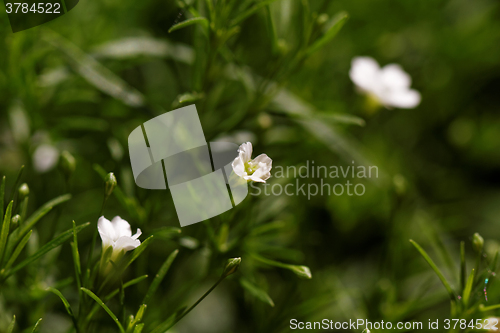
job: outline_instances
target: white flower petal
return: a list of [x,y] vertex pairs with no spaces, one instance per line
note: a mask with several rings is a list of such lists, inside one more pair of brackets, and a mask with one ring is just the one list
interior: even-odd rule
[[261,154],[255,158],[250,162],[254,164],[258,163],[262,163],[266,165],[272,166],[272,159],[270,158],[265,154]]
[[349,75],[352,81],[360,88],[367,91],[372,91],[376,89],[379,82],[380,68],[378,64],[373,58],[369,57],[357,57],[352,60]]
[[232,163],[232,167],[235,174],[241,177],[242,177],[246,174],[245,170],[245,166],[241,158],[242,157],[237,157]]
[[114,252],[123,250],[126,251],[130,251],[138,247],[141,243],[140,241],[136,239],[132,239],[131,237],[123,236],[116,241],[114,249]]
[[411,79],[410,75],[403,70],[400,65],[396,64],[389,64],[382,68],[380,74],[380,78],[381,84],[386,87],[395,89],[408,88],[411,86]]
[[141,229],[138,228],[136,234],[132,235],[132,237],[130,238],[134,239],[138,239],[138,236],[139,238],[142,234],[142,233]]
[[107,243],[105,247],[106,247],[113,244],[110,243],[118,238],[112,223],[103,216],[101,216],[98,221],[98,231],[100,235],[103,242],[103,246],[104,246],[105,238]]
[[395,107],[409,109],[414,108],[419,105],[421,100],[421,96],[418,91],[411,89],[406,90],[394,91],[385,96],[384,102],[389,105]]
[[253,150],[252,144],[249,142],[248,142],[241,144],[238,150],[239,156],[242,160],[244,163],[250,161],[252,152]]
[[129,223],[125,220],[124,220],[119,216],[115,216],[111,222],[115,231],[116,235],[116,239],[123,236],[130,237],[132,236],[131,228]]

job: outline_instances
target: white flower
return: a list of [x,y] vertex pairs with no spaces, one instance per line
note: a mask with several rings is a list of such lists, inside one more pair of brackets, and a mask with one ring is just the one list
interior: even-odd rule
[[111,246],[114,249],[110,258],[115,259],[123,252],[127,252],[136,248],[142,243],[137,239],[142,233],[140,229],[137,229],[136,235],[132,235],[130,224],[126,221],[117,216],[111,221],[107,220],[104,216],[101,216],[98,221],[98,229],[103,245],[104,250]]
[[59,158],[59,152],[54,146],[46,144],[41,144],[43,145],[38,146],[35,151],[33,155],[33,162],[34,168],[37,172],[42,173],[46,172],[52,169],[56,165]]
[[239,155],[232,163],[232,167],[235,174],[242,178],[246,180],[251,180],[255,182],[260,182],[264,183],[271,176],[270,171],[272,167],[272,159],[267,156],[266,154],[262,154],[251,160],[252,149],[252,143],[248,142],[241,145],[238,150]]
[[398,64],[390,64],[380,69],[379,65],[372,57],[357,57],[352,60],[349,76],[356,86],[366,93],[376,98],[380,103],[387,107],[410,108],[416,107],[421,102],[421,96],[419,92],[410,88],[411,84],[411,78]]

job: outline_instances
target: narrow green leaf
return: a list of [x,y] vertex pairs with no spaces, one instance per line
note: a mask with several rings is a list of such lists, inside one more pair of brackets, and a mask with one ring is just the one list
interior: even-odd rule
[[464,290],[465,290],[466,270],[465,251],[465,242],[461,240],[460,247],[461,269],[460,274],[460,282],[462,292]]
[[150,299],[155,293],[158,287],[168,271],[171,265],[175,259],[179,251],[178,248],[171,253],[163,264],[160,268],[149,288],[144,298],[142,303],[144,304],[148,304]]
[[177,30],[196,24],[200,24],[201,25],[206,29],[208,28],[209,23],[207,19],[203,17],[196,17],[194,18],[188,19],[184,21],[178,23],[172,26],[168,31],[168,33],[170,33]]
[[31,230],[36,223],[49,212],[53,209],[52,208],[71,199],[71,194],[66,194],[55,198],[51,200],[43,205],[28,218],[26,220],[21,230],[17,236],[17,241],[21,238],[30,230]]
[[[137,278],[131,280],[123,284],[123,289],[127,288],[142,281],[148,277],[148,275],[144,275]],[[121,290],[119,289],[115,289],[115,290],[104,297],[102,301],[106,302],[108,301],[117,294]],[[86,320],[90,321],[93,316],[98,309],[99,309],[99,305],[97,303],[95,306],[89,313]]]
[[32,331],[32,333],[36,332],[38,329],[42,320],[42,318],[40,318],[35,325]]
[[0,234],[0,263],[1,265],[4,253],[7,243],[7,239],[9,235],[10,226],[11,220],[13,201],[11,201],[8,206],[4,217]]
[[50,287],[46,289],[59,297],[63,303],[66,310],[66,311],[71,318],[73,322],[74,326],[78,333],[77,323],[77,320],[73,313],[72,309],[68,301],[67,300],[60,291],[54,288]]
[[127,328],[127,332],[133,331],[131,330],[137,326],[135,325],[141,325],[139,324],[143,317],[147,306],[146,304],[142,304],[139,309],[135,317],[131,316],[132,319],[129,324]]
[[102,283],[99,291],[101,291],[104,287],[113,277],[120,276],[125,271],[127,267],[131,265],[146,248],[153,239],[153,236],[149,236],[146,240],[142,242],[140,246],[135,249],[132,253],[131,256],[122,258],[122,259],[118,265],[118,274],[116,274],[116,276],[112,274],[108,274]]
[[134,329],[133,333],[141,333],[143,329],[144,325],[144,323],[139,323],[141,324],[137,324]]
[[484,304],[480,304],[479,307],[479,309],[481,312],[485,312],[498,309],[500,308],[500,304],[493,305],[491,306],[485,307]]
[[262,256],[255,254],[251,254],[252,257],[261,262],[269,265],[286,269],[290,270],[294,273],[301,278],[309,279],[313,278],[310,270],[307,266],[299,265],[294,265],[282,263],[277,261],[262,257]]
[[276,29],[276,28],[272,14],[269,4],[265,7],[266,13],[267,23],[268,27],[268,31],[270,36],[272,48],[273,53],[277,53],[279,49],[278,40]]
[[264,0],[259,2],[252,7],[244,11],[238,15],[237,14],[236,18],[231,21],[231,25],[229,26],[234,26],[240,23],[248,17],[255,13],[256,12],[260,9],[276,1],[277,0]]
[[463,292],[463,302],[466,309],[469,302],[471,292],[474,279],[475,271],[473,268],[472,271],[467,281],[465,288]]
[[3,218],[4,214],[4,203],[5,203],[4,199],[5,195],[5,190],[6,178],[4,175],[2,178],[2,182],[0,188],[0,218]]
[[410,241],[423,257],[434,271],[441,281],[446,289],[452,301],[456,301],[456,296],[448,282],[437,266],[435,264],[422,247],[414,241],[410,239]]
[[19,188],[21,178],[25,167],[23,164],[20,169],[16,178],[10,198],[9,202],[10,201],[14,200],[14,197],[17,192],[18,186]]
[[14,315],[12,320],[7,329],[7,333],[12,333],[15,326],[16,318],[16,316]]
[[274,303],[270,296],[261,288],[253,284],[245,278],[240,278],[240,283],[245,290],[246,290],[252,295],[261,301],[265,303],[271,305],[269,306],[274,307]]
[[[10,276],[10,275],[36,260],[42,256],[55,248],[59,246],[67,240],[73,235],[73,228],[64,232],[46,244],[35,253],[6,273],[6,276]],[[88,226],[90,222],[84,224],[79,226],[74,230],[77,232],[81,231],[84,228]]]
[[5,268],[3,269],[7,270],[11,267],[26,245],[31,236],[32,232],[32,230],[30,230],[24,237],[18,245],[11,256],[10,256],[9,260],[5,266]]
[[100,305],[109,315],[117,325],[121,333],[125,333],[125,331],[123,327],[118,319],[110,309],[106,306],[102,300],[91,291],[90,290],[83,287],[80,289],[84,292]]
[[325,45],[336,36],[347,20],[348,16],[346,12],[342,12],[330,20],[326,27],[324,34],[309,47],[306,52],[308,56],[312,54],[321,48]]
[[73,242],[71,242],[72,253],[74,264],[75,273],[78,290],[81,286],[81,265],[79,252],[78,247],[78,242],[76,228],[76,224],[74,220],[73,221]]

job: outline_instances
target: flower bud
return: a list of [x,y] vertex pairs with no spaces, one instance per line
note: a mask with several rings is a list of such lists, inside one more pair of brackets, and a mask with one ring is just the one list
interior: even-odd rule
[[25,183],[23,183],[18,189],[19,200],[22,201],[29,195],[29,188],[27,184]]
[[484,239],[477,233],[476,232],[473,236],[472,242],[474,250],[479,253],[482,252],[483,247],[484,243]]
[[11,222],[10,229],[11,231],[17,228],[21,219],[21,216],[17,214],[12,217]]
[[63,151],[61,154],[60,161],[60,165],[62,170],[66,177],[67,178],[69,178],[75,170],[76,166],[76,162],[75,159],[72,154],[67,151]]
[[226,266],[222,275],[224,278],[236,272],[238,268],[241,263],[241,259],[239,256],[238,258],[234,258],[228,259]]
[[110,196],[117,184],[117,181],[115,176],[114,173],[111,172],[106,176],[105,181],[105,194],[106,196]]
[[296,275],[297,275],[301,278],[307,279],[311,279],[312,277],[312,275],[310,269],[306,266],[295,266],[295,265],[290,268]]
[[324,13],[319,15],[316,21],[318,25],[323,25],[328,22],[329,18],[328,14]]

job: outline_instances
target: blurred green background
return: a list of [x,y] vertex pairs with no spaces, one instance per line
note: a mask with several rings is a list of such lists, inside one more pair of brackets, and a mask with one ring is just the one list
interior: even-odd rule
[[[6,174],[9,195],[21,164],[26,166],[22,181],[30,185],[30,211],[61,193],[71,193],[73,198],[39,222],[33,247],[48,241],[54,233],[71,228],[71,221],[96,223],[102,200],[102,180],[95,168],[114,172],[126,199],[125,204],[112,196],[103,214],[109,219],[118,214],[147,235],[158,234],[154,243],[127,272],[125,280],[147,273],[151,278],[171,251],[180,247],[180,254],[157,293],[144,320],[148,332],[182,306],[193,302],[218,278],[225,258],[242,256],[242,267],[173,330],[177,332],[288,332],[290,318],[307,321],[328,318],[337,321],[361,318],[390,321],[449,318],[449,301],[443,286],[408,240],[413,239],[425,248],[454,286],[458,286],[459,242],[464,241],[472,268],[474,257],[470,241],[474,231],[485,237],[485,255],[491,258],[500,246],[500,2],[493,0],[402,1],[390,0],[275,0],[237,23],[238,14],[264,1],[217,1],[218,16],[212,21],[204,1],[192,1],[195,9],[210,20],[212,26],[193,25],[168,33],[173,25],[194,16],[185,3],[173,1],[82,1],[70,12],[43,26],[12,34],[6,14],[0,13],[0,174]],[[254,156],[264,152],[273,159],[273,166],[300,166],[311,160],[317,165],[376,165],[380,178],[360,181],[367,187],[364,196],[262,196],[249,198],[238,208],[210,222],[218,235],[223,225],[230,225],[229,239],[238,243],[228,248],[210,243],[205,222],[183,228],[181,235],[162,234],[161,227],[179,225],[169,192],[141,190],[133,183],[126,138],[134,128],[158,114],[195,103],[208,141],[223,137],[239,144],[250,139],[254,145]],[[43,316],[42,332],[66,332],[71,323],[58,299],[43,289],[72,277],[73,266],[69,244],[64,245],[0,289],[0,332],[15,314],[20,328],[30,327]],[[367,113],[364,97],[357,92],[348,75],[351,61],[356,56],[372,56],[382,65],[398,63],[413,77],[412,87],[422,93],[422,103],[413,110],[385,109]],[[76,159],[76,170],[67,185],[59,166],[42,173],[36,171],[33,154],[42,143],[70,152]],[[337,36],[318,51],[307,54],[307,46],[323,36],[328,20],[343,12],[349,17]],[[282,262],[309,266],[313,279],[303,281],[291,272],[259,263],[249,254],[254,253]],[[128,289],[125,301],[127,313],[136,311],[148,285],[146,281]],[[242,277],[265,290],[274,302],[274,308],[241,286]],[[488,305],[500,302],[498,283],[490,278]],[[87,254],[92,232],[89,227],[78,236],[82,253]],[[114,331],[113,323],[104,312],[99,314],[99,332]],[[71,303],[78,295],[70,280],[62,290]],[[266,225],[275,226],[261,233],[250,231]],[[270,178],[270,184],[295,180]],[[483,297],[480,285],[473,296]],[[285,96],[276,93],[286,88]]]

